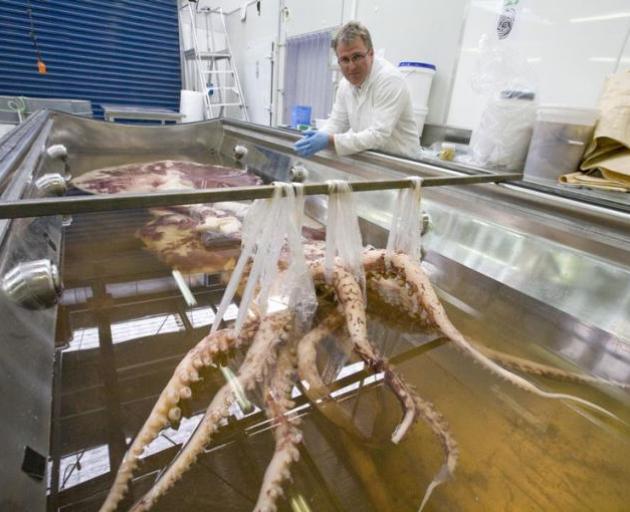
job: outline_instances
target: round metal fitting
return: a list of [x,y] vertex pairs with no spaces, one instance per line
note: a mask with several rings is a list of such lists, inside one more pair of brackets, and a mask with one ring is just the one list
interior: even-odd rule
[[233,149],[234,157],[238,160],[240,160],[247,156],[248,152],[248,150],[246,146],[238,144],[240,145],[235,145]]
[[50,307],[56,304],[61,294],[62,290],[58,268],[50,260],[42,259],[18,264],[5,274],[2,280],[2,289],[6,296],[16,303],[28,309],[42,309]]
[[47,173],[38,178],[35,182],[35,185],[42,196],[62,196],[66,193],[68,180],[67,177],[57,173]]
[[302,164],[297,164],[291,168],[289,172],[291,181],[296,182],[303,182],[307,179],[309,175],[309,171]]
[[56,145],[49,146],[46,150],[47,155],[51,158],[58,158],[65,159],[68,154],[66,146],[62,144],[54,144]]

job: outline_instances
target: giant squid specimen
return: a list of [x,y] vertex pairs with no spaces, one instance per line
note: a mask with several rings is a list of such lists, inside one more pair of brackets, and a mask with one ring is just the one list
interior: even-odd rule
[[[236,391],[239,387],[248,391],[262,387],[264,410],[276,425],[274,455],[265,473],[255,511],[268,512],[276,510],[276,502],[283,493],[282,485],[290,476],[290,465],[300,457],[297,447],[301,439],[298,422],[290,413],[292,406],[290,391],[299,378],[307,383],[306,393],[337,425],[351,432],[354,427],[346,412],[327,399],[327,391],[315,363],[316,346],[328,334],[340,329],[345,331],[355,352],[373,372],[383,372],[385,383],[400,401],[403,417],[391,437],[393,443],[399,443],[418,419],[425,421],[440,441],[446,461],[426,491],[420,507],[424,506],[433,489],[453,475],[458,459],[458,446],[446,421],[433,404],[423,399],[393,368],[368,339],[366,308],[361,287],[353,275],[341,265],[336,264],[330,282],[326,281],[323,259],[315,257],[309,261],[310,272],[319,290],[319,310],[313,330],[298,339],[293,328],[294,314],[286,309],[261,316],[253,310],[238,335],[229,327],[205,337],[181,361],[125,456],[101,511],[114,511],[124,496],[144,448],[167,426],[181,418],[180,400],[190,397],[190,384],[199,379],[199,369],[213,365],[236,347],[249,349],[236,375],[240,387],[226,383],[213,398],[195,432],[148,492],[130,509],[136,512],[149,510],[182,476],[202,452],[229,413],[229,407],[237,398]],[[605,414],[612,415],[594,404],[573,396],[546,392],[501,366],[502,354],[480,350],[469,342],[449,320],[429,280],[417,262],[405,255],[377,250],[365,250],[362,261],[367,277],[367,286],[384,300],[425,325],[437,328],[461,350],[494,374],[520,388],[544,397],[574,400]],[[512,357],[507,363],[521,370],[581,380],[581,375],[569,374],[540,365],[519,364],[520,360]],[[628,389],[629,384],[605,381]]]
[[[145,247],[171,268],[187,273],[203,272],[213,273],[232,269],[239,252],[242,221],[248,207],[246,203],[224,202],[211,205],[185,205],[149,209],[152,218],[136,232],[136,236],[142,241]],[[259,177],[243,169],[178,160],[162,160],[151,162],[129,164],[93,170],[73,178],[72,184],[81,191],[94,194],[142,193],[261,185],[262,181]]]
[[[170,268],[186,273],[215,273],[232,269],[240,251],[242,222],[250,205],[238,202],[222,202],[213,204],[183,205],[148,209],[152,218],[136,231],[136,235],[147,249]],[[173,160],[162,160],[153,162],[129,164],[93,170],[73,178],[72,183],[80,191],[95,194],[142,193],[261,185],[262,181],[258,176],[242,169],[194,162]],[[302,235],[311,240],[321,239],[322,231],[304,226]]]
[[83,191],[96,194],[137,193],[176,190],[185,190],[256,185],[262,183],[261,179],[245,170],[229,167],[187,161],[169,160],[129,164],[93,170],[72,179],[72,185]]

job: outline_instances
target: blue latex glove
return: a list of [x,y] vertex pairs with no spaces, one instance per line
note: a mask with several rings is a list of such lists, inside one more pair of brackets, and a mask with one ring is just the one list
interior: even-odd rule
[[293,148],[301,157],[308,157],[329,146],[329,135],[327,132],[314,130],[306,130],[302,138],[294,144]]

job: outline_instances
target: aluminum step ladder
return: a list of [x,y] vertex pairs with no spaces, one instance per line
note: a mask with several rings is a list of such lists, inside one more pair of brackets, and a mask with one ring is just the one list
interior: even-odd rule
[[[204,117],[210,119],[221,117],[228,117],[228,108],[238,109],[239,118],[249,120],[239,77],[234,62],[223,8],[200,8],[196,2],[185,2],[180,13],[180,32],[183,36],[183,60],[185,64],[183,79],[184,88],[203,93]],[[223,45],[219,46],[216,41],[218,37],[224,38]],[[205,37],[200,37],[199,31],[204,33]]]

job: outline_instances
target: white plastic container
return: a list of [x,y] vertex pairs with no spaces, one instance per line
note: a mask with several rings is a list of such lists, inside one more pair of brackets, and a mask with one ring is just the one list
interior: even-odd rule
[[180,113],[184,115],[182,122],[186,123],[191,122],[202,121],[204,117],[204,110],[203,93],[189,90],[180,90]]
[[423,129],[428,113],[428,108],[415,108],[414,106],[413,110],[414,114],[418,127],[418,131],[420,136],[422,135]]
[[553,105],[538,107],[532,138],[527,156],[524,173],[527,177],[545,181],[556,181],[559,176],[577,170],[587,145],[592,136],[599,114],[598,109]]
[[429,63],[413,61],[403,61],[399,63],[398,68],[404,76],[409,86],[414,109],[423,109],[427,107],[433,78],[436,72],[436,66]]

